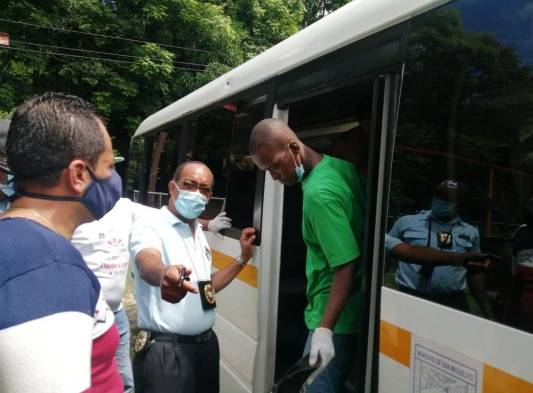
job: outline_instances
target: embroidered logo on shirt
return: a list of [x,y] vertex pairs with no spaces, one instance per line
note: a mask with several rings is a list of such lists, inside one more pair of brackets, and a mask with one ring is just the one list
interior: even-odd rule
[[122,239],[115,237],[107,241],[107,243],[109,246],[118,247],[123,245],[123,243]]

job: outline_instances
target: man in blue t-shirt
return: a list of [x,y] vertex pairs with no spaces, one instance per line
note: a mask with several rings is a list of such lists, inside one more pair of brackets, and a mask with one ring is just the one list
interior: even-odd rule
[[18,189],[13,202],[0,218],[0,237],[3,241],[0,256],[0,376],[2,391],[13,393],[31,392],[64,393],[87,391],[93,393],[122,393],[122,385],[114,359],[118,336],[113,320],[113,316],[102,297],[98,281],[69,240],[75,228],[82,223],[101,217],[112,208],[121,195],[121,180],[114,170],[114,159],[111,141],[104,124],[92,105],[77,97],[58,93],[46,93],[28,100],[16,109],[11,122],[7,139],[7,159]]

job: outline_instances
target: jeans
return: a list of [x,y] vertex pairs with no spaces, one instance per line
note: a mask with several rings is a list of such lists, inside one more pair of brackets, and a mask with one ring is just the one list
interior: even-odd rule
[[[357,338],[357,334],[333,334],[333,341],[335,352],[335,357],[328,365],[315,379],[312,384],[305,388],[306,393],[344,393],[344,385],[350,371],[354,364],[356,358]],[[311,346],[311,340],[313,332],[310,330],[304,351],[304,355],[310,352]]]
[[115,356],[123,383],[125,393],[132,393],[134,384],[132,366],[130,358],[130,328],[128,319],[124,308],[114,313],[115,323],[119,332],[120,339]]

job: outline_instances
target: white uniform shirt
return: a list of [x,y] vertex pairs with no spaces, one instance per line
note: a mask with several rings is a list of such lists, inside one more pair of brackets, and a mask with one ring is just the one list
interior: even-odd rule
[[88,266],[94,273],[99,280],[104,298],[114,313],[122,307],[122,302],[130,259],[129,246],[129,239],[136,217],[145,214],[149,214],[150,210],[155,210],[133,202],[126,198],[121,198],[112,210],[99,220],[82,225],[76,229],[72,239],[73,245],[78,249]]
[[[211,252],[200,224],[195,223],[196,227],[194,237],[188,224],[181,221],[164,206],[157,214],[152,214],[148,220],[139,220],[136,224],[130,242],[130,250],[134,261],[140,251],[147,248],[155,248],[161,252],[163,263],[168,266],[181,264],[191,269],[192,273],[190,277],[192,283],[211,279]],[[135,263],[132,263],[136,287],[136,297],[138,308],[138,324],[140,328],[156,332],[189,335],[199,334],[213,327],[215,319],[215,309],[203,310],[199,294],[188,293],[179,303],[172,304],[162,299],[160,288],[149,284],[142,279]]]

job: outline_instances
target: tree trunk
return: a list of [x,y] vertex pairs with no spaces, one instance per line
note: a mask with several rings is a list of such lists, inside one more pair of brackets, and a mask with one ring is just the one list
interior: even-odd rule
[[148,198],[147,198],[149,206],[154,206],[155,197],[153,193],[155,190],[157,175],[159,164],[160,159],[167,137],[167,132],[161,132],[158,137],[152,160],[152,163],[150,168],[148,188]]

